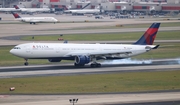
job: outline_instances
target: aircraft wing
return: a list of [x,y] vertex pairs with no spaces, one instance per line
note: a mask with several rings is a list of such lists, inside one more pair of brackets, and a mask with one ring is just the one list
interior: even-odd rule
[[125,51],[123,52],[74,52],[66,54],[65,56],[76,56],[81,55],[94,56],[98,57],[101,56],[106,56],[115,55],[126,54],[130,54],[133,52],[129,51]]

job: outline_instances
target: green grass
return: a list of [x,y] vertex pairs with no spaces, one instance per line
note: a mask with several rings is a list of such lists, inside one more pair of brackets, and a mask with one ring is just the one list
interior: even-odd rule
[[[87,27],[81,28],[82,29],[112,29],[127,28],[143,28],[148,27],[152,24],[147,23],[143,24],[125,24],[125,25],[118,23],[120,24],[116,24],[116,26],[103,26],[99,27],[101,26],[95,27],[97,26],[91,27]],[[180,22],[171,22],[169,23],[161,23],[161,26],[159,27],[175,27],[180,26]],[[76,29],[80,29],[80,28],[74,28]]]
[[[123,24],[117,23],[116,25],[110,26],[95,26],[83,27],[79,27],[71,29],[72,30],[87,29],[85,30],[90,29],[115,29],[130,28],[142,28],[147,27],[147,28],[152,24],[150,23],[136,24]],[[180,26],[180,22],[170,22],[168,23],[161,23],[161,26],[159,27],[175,27]],[[58,31],[61,29],[51,29],[49,30],[43,30],[46,31]],[[68,29],[62,29],[65,30],[70,30]]]
[[[136,72],[126,73],[104,74],[87,75],[67,76],[57,76],[43,77],[21,78],[1,79],[0,84],[0,93],[3,94],[12,94],[16,93],[23,94],[48,94],[52,93],[56,94],[69,93],[93,93],[114,92],[138,92],[149,91],[170,90],[179,90],[180,88],[180,71],[166,71],[162,72]],[[16,89],[15,91],[11,92],[9,92],[9,87],[15,87]]]
[[[151,59],[168,58],[179,58],[180,56],[179,51],[180,53],[180,43],[157,43],[155,44],[160,44],[160,47],[158,49],[150,51],[150,52],[142,54],[138,56],[133,57],[133,58],[138,59]],[[24,63],[24,59],[11,55],[9,52],[10,49],[14,47],[12,46],[7,46],[3,47],[0,47],[0,66],[6,66],[23,65]],[[36,59],[36,60],[29,59],[28,61],[30,65],[45,64],[51,64],[51,63],[47,61],[49,60],[40,60]],[[61,61],[60,63],[65,63],[70,61]],[[70,62],[73,64],[73,61]],[[57,63],[58,65],[59,63],[59,62]]]
[[[72,41],[108,41],[113,40],[111,41],[116,40],[136,40],[140,38],[144,33],[145,32],[136,32],[130,33],[126,32],[128,33],[109,33],[93,34],[68,34],[61,37],[62,38],[65,40]],[[162,32],[158,32],[156,40],[173,40],[180,39],[180,31],[160,31]],[[34,39],[32,39],[32,36],[25,36],[21,38],[22,40],[37,41],[57,41],[60,36],[58,35],[41,35],[37,36],[34,36]]]
[[[146,24],[148,23],[144,24],[137,24],[125,25],[126,28],[143,28],[148,27],[152,24]],[[160,27],[175,27],[180,26],[180,22],[171,22],[167,23],[161,23]]]

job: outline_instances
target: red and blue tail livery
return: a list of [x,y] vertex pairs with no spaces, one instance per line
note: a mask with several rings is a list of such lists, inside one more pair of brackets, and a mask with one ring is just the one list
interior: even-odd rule
[[16,9],[21,9],[16,5],[14,5],[15,10]]
[[148,29],[136,43],[133,44],[142,45],[152,45],[156,37],[156,35],[158,31],[160,24],[161,23],[153,23]]
[[11,12],[15,18],[21,18],[17,13]]

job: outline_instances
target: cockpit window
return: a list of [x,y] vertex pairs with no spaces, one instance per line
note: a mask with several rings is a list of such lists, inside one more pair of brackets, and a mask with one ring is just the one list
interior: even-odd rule
[[19,47],[15,47],[12,49],[22,49]]

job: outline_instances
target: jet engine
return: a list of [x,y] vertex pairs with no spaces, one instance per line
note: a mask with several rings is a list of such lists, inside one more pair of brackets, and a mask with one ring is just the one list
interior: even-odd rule
[[89,63],[90,61],[90,57],[85,55],[79,55],[81,56],[76,56],[75,59],[75,63],[79,65],[83,65]]
[[62,60],[60,59],[52,58],[54,59],[48,59],[49,62],[60,62]]

